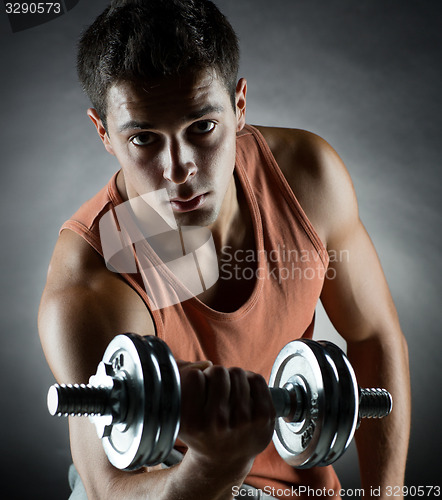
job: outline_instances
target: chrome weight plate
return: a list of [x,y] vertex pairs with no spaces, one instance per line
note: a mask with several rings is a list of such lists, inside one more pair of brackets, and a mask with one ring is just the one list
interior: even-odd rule
[[273,366],[269,383],[270,387],[282,388],[287,384],[297,384],[304,393],[304,399],[306,403],[302,421],[298,422],[287,422],[282,418],[277,418],[273,439],[275,447],[282,458],[293,467],[302,468],[308,468],[316,466],[327,456],[334,438],[336,425],[338,417],[337,384],[337,377],[326,357],[323,347],[311,340],[296,340],[286,345],[278,355]]
[[352,367],[345,354],[339,347],[332,343],[327,341],[320,341],[320,343],[326,351],[328,361],[336,372],[338,377],[338,387],[339,391],[338,398],[339,403],[338,418],[335,436],[329,452],[319,465],[324,466],[329,465],[336,461],[345,451],[353,438],[358,420],[359,392],[355,375]]
[[151,459],[158,441],[161,389],[161,371],[154,352],[145,348],[142,337],[133,334],[117,335],[107,347],[103,357],[103,362],[112,365],[114,372],[113,376],[122,380],[126,387],[127,403],[127,415],[124,423],[118,423],[111,425],[102,440],[103,447],[110,462],[119,469],[132,470],[140,467]]
[[141,465],[153,466],[165,461],[171,452],[179,431],[180,422],[181,398],[180,377],[177,365],[168,346],[156,337],[142,337],[143,341],[148,344],[147,348],[152,349],[155,354],[160,369],[161,377],[161,391],[159,421],[159,433],[157,442],[152,454],[147,462]]

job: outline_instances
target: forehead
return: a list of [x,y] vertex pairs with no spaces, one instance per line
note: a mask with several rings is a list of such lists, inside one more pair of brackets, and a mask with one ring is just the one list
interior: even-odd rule
[[129,119],[140,119],[163,123],[192,115],[205,108],[223,111],[229,107],[230,97],[222,80],[213,73],[205,71],[200,73],[187,75],[183,77],[152,82],[120,82],[113,85],[109,90],[107,98],[107,117],[119,122]]

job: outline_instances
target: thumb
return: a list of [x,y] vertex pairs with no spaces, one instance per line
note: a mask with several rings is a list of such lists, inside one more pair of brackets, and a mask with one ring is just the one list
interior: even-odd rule
[[177,360],[177,363],[179,370],[186,369],[195,369],[203,371],[211,366],[213,366],[213,363],[209,360],[202,360],[194,362],[185,361],[181,360]]

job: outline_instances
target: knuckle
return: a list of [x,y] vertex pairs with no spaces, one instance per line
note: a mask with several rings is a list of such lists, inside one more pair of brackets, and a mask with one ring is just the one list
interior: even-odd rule
[[229,368],[230,377],[241,378],[245,376],[245,374],[244,370],[238,367]]
[[215,380],[224,380],[228,377],[228,373],[226,368],[222,366],[218,365],[215,365],[205,370],[205,374],[207,374],[209,378],[211,378]]
[[205,377],[201,371],[197,370],[189,370],[184,373],[182,373],[181,378],[183,389],[188,390],[194,392],[194,390],[199,388],[203,386]]
[[241,369],[236,367],[229,369],[229,373],[231,384],[231,389],[234,393],[238,393],[238,397],[247,397],[248,389],[248,385],[247,378],[245,372]]
[[252,387],[257,389],[261,389],[264,387],[268,388],[266,381],[262,375],[255,373],[249,373],[247,379],[248,377],[249,385]]

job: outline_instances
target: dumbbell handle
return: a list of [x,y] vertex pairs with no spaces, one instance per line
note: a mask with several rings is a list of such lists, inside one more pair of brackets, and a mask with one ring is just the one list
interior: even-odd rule
[[[48,394],[48,408],[51,415],[66,416],[111,415],[115,418],[114,422],[124,421],[123,411],[118,411],[113,401],[113,389],[105,387],[96,387],[89,385],[63,385],[56,384],[50,387]],[[270,388],[271,395],[277,417],[282,417],[291,422],[301,422],[305,417],[305,401],[306,395],[300,387],[289,383],[285,388]],[[359,389],[360,396],[359,401],[359,418],[381,418],[388,415],[392,408],[392,399],[390,393],[384,389]]]
[[95,387],[90,385],[80,384],[54,384],[49,389],[47,397],[47,402],[49,413],[53,416],[75,416],[112,415],[111,405],[109,404],[112,397],[112,388],[102,387]]
[[[281,388],[270,388],[271,395],[277,416],[285,418],[288,422],[301,422],[305,417],[305,407],[306,409],[305,399],[306,395],[300,386],[289,384],[289,387]],[[364,418],[382,418],[388,415],[392,409],[392,399],[391,395],[387,390],[378,388],[359,388],[359,419]]]

